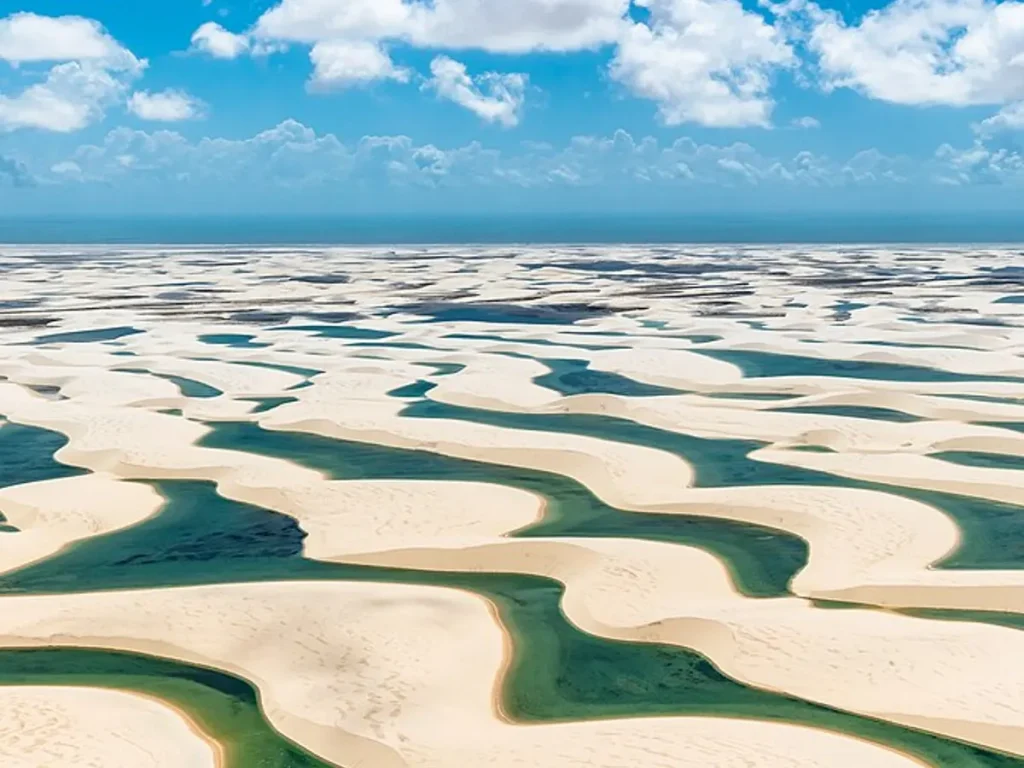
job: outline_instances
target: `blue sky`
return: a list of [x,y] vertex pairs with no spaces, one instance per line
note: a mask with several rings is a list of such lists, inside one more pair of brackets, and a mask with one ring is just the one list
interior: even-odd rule
[[10,214],[185,213],[616,211],[1015,210],[1024,200],[1024,3],[971,0],[817,3],[806,0],[515,0],[177,0],[171,3],[74,0],[19,0],[0,20],[0,207]]

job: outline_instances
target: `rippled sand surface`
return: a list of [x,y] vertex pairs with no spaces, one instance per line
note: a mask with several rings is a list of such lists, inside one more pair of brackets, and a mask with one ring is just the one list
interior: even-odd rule
[[1024,766],[1024,605],[1024,308],[1017,252],[1010,250],[678,247],[598,248],[196,249],[0,248],[0,713],[0,757],[13,766],[219,765],[223,768],[362,768],[762,766]]

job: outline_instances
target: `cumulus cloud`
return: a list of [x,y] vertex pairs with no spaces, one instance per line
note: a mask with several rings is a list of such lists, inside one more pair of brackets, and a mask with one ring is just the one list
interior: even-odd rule
[[[231,34],[217,25],[203,25],[208,33],[226,34],[224,57],[240,55],[249,43],[269,46],[294,43],[310,45],[314,70],[310,82],[314,88],[371,82],[378,79],[409,80],[408,70],[393,63],[386,50],[393,43],[435,51],[478,50],[509,54],[549,51],[568,52],[613,47],[610,75],[633,94],[656,102],[664,122],[673,125],[690,122],[712,126],[768,126],[773,105],[770,92],[774,71],[794,64],[794,55],[783,34],[759,12],[744,9],[740,0],[579,0],[355,0],[281,0],[242,35]],[[521,75],[494,75],[466,80],[449,62],[455,61],[446,53],[441,77],[431,71],[430,84],[441,94],[491,120],[511,125],[518,119]],[[634,6],[644,10],[643,18],[630,12]]]
[[611,65],[611,76],[635,93],[658,103],[661,117],[669,125],[693,122],[711,126],[765,126],[769,124],[773,102],[769,95],[772,71],[794,64],[794,55],[783,35],[758,14],[745,10],[737,0],[637,0],[649,13],[649,22],[631,24],[622,37]]
[[81,61],[134,61],[134,57],[121,46],[96,21],[76,16],[50,17],[22,11],[0,19],[0,59],[15,63],[76,60]]
[[768,157],[746,143],[717,145],[681,138],[666,144],[649,137],[637,139],[623,130],[606,137],[580,135],[561,147],[533,143],[504,152],[475,143],[449,148],[417,143],[405,136],[366,136],[348,145],[332,134],[321,134],[291,119],[247,139],[206,138],[191,142],[175,131],[160,130],[151,132],[121,128],[109,132],[101,143],[83,146],[51,168],[45,178],[48,183],[145,183],[237,187],[327,188],[340,184],[395,185],[414,188],[445,187],[548,188],[596,186],[662,185],[668,188],[698,185],[740,188],[771,186],[831,187],[902,183],[909,175],[902,161],[873,150],[841,162],[803,151],[790,158]]
[[456,49],[473,48],[506,53],[522,53],[539,50],[568,51],[595,47],[616,40],[622,19],[629,9],[629,0],[473,0],[283,0],[259,19],[253,32],[261,39],[314,43],[329,40],[397,40],[419,47]]
[[962,149],[957,149],[948,144],[941,145],[936,152],[937,168],[935,179],[943,183],[956,186],[984,184],[1024,184],[1024,158],[1019,151],[1008,148],[991,148],[978,139],[972,146]]
[[700,184],[727,187],[745,187],[784,184],[818,187],[842,186],[851,182],[873,183],[867,176],[857,179],[842,174],[843,164],[803,151],[788,159],[766,156],[748,144],[741,142],[724,145],[701,143],[685,137],[664,145],[649,137],[637,140],[626,131],[618,130],[610,137],[576,137],[564,150],[543,152],[535,156],[530,163],[545,170],[547,181],[577,185],[593,185],[624,182],[682,185]]
[[518,124],[525,99],[525,91],[528,80],[526,75],[515,73],[502,74],[493,72],[473,77],[469,75],[465,65],[446,56],[438,56],[433,59],[430,66],[432,76],[424,86],[433,89],[440,97],[451,101],[471,111],[487,122],[496,122],[509,128]]
[[113,72],[94,63],[86,61],[65,63],[53,67],[42,82],[29,86],[16,96],[10,97],[0,93],[0,130],[15,130],[21,128],[35,128],[64,133],[77,131],[102,118],[107,108],[122,101],[136,72]]
[[1006,106],[997,113],[974,126],[977,133],[984,135],[990,135],[1005,131],[1018,131],[1024,129],[1024,102],[1016,102]]
[[85,145],[44,172],[17,166],[15,183],[76,184],[116,184],[199,185],[205,190],[269,187],[312,190],[351,189],[353,184],[374,188],[491,188],[544,189],[578,187],[627,189],[634,185],[670,190],[693,187],[744,190],[836,189],[846,187],[881,189],[924,184],[1024,186],[1024,155],[1012,147],[992,147],[979,139],[965,149],[944,145],[929,159],[915,160],[868,149],[843,160],[803,150],[791,156],[771,156],[743,142],[715,144],[684,137],[663,143],[652,137],[637,138],[622,129],[609,136],[577,136],[561,147],[529,142],[504,152],[475,142],[453,147],[417,143],[407,136],[366,136],[347,144],[331,133],[321,134],[292,119],[246,139],[205,138],[192,142],[176,131],[114,129],[99,144]]
[[62,161],[51,165],[50,172],[56,176],[65,179],[80,179],[82,175],[82,169],[78,164],[73,161]]
[[128,110],[143,120],[166,122],[174,122],[194,119],[203,115],[206,106],[201,102],[184,91],[169,89],[159,92],[138,91],[132,94],[127,103]]
[[794,118],[789,125],[794,128],[808,130],[821,128],[821,124],[819,120],[811,116],[801,116],[803,117]]
[[77,131],[103,117],[107,108],[123,101],[132,81],[142,73],[147,63],[116,42],[96,21],[73,16],[47,17],[29,13],[18,13],[0,20],[0,58],[16,65],[43,62],[61,62],[41,74],[31,70],[21,72],[24,78],[38,80],[14,95],[0,93],[0,131],[34,128],[58,132]]
[[232,33],[216,22],[208,22],[201,25],[193,34],[191,38],[192,51],[206,54],[215,58],[224,59],[234,59],[249,51],[251,46],[249,35]]
[[325,42],[314,45],[309,55],[314,67],[309,84],[312,90],[340,88],[363,85],[380,80],[392,80],[400,82],[409,82],[410,70],[396,66],[381,45],[366,41],[350,42]]
[[1012,101],[1024,98],[1024,3],[1013,0],[998,3],[987,0],[896,0],[882,8],[870,11],[854,24],[850,24],[835,10],[822,10],[813,4],[807,7],[808,49],[817,56],[822,80],[826,88],[853,88],[870,97],[899,104],[960,106]]
[[744,9],[737,0],[638,0],[637,4],[650,11],[647,23],[633,23],[623,35],[611,65],[611,76],[635,93],[658,102],[661,117],[669,125],[692,122],[713,126],[765,126],[769,124],[773,102],[769,95],[772,71],[795,63],[794,54],[781,32],[766,22],[761,15]]

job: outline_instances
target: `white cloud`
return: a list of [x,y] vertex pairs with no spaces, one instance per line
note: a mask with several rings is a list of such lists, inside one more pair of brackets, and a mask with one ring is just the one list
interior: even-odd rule
[[109,62],[133,62],[134,58],[107,33],[99,23],[93,20],[75,16],[51,17],[22,12],[0,19],[0,59],[15,63],[80,60],[103,60]]
[[517,126],[525,99],[527,76],[519,73],[487,73],[474,77],[469,76],[465,65],[446,56],[438,56],[433,59],[430,66],[432,77],[424,85],[431,88],[441,97],[449,100],[471,111],[487,122],[496,122],[508,127]]
[[791,121],[790,125],[794,128],[808,130],[821,128],[821,124],[819,120],[811,116],[804,116],[795,118]]
[[26,70],[20,75],[31,82],[15,95],[0,93],[0,131],[33,128],[58,132],[77,131],[102,118],[106,109],[123,100],[133,80],[148,66],[109,36],[97,22],[79,17],[46,17],[20,12],[0,20],[0,58],[18,65],[31,62],[60,61],[34,82],[40,75]]
[[557,189],[579,187],[621,190],[648,188],[657,196],[685,188],[725,189],[728,195],[761,188],[766,194],[854,187],[922,189],[925,184],[1024,186],[1024,157],[1018,149],[993,147],[980,140],[963,149],[942,145],[931,159],[913,161],[869,149],[844,160],[801,151],[792,156],[772,157],[743,142],[716,145],[683,138],[664,144],[651,137],[636,138],[621,129],[610,136],[577,136],[562,147],[526,142],[503,151],[473,143],[449,148],[417,143],[405,136],[367,136],[346,145],[332,134],[320,134],[291,119],[247,139],[204,138],[193,142],[175,131],[114,129],[99,144],[82,146],[47,169],[33,169],[15,161],[0,162],[0,175],[21,185],[104,184],[131,190],[136,183],[169,194],[171,184],[183,191],[233,195],[241,190],[271,188],[339,193],[365,188],[379,194],[382,188],[504,188]]
[[52,67],[44,81],[30,86],[13,98],[0,94],[0,130],[13,130],[23,128],[35,128],[64,133],[77,131],[102,118],[106,109],[123,100],[134,73],[113,73],[95,64],[87,62],[69,62]]
[[191,42],[192,50],[210,55],[215,58],[224,59],[234,59],[249,51],[251,43],[248,35],[232,33],[216,22],[208,22],[201,25],[192,35]]
[[788,160],[765,156],[749,145],[741,142],[725,145],[702,144],[684,137],[662,147],[651,136],[637,141],[627,132],[619,130],[611,137],[577,137],[563,151],[540,153],[531,163],[545,169],[548,181],[590,186],[616,184],[622,181],[675,185],[682,184],[700,184],[729,187],[744,187],[784,184],[819,187],[842,186],[851,183],[870,183],[894,180],[844,175],[843,165],[805,151]]
[[1014,131],[1024,129],[1024,102],[1016,102],[1006,106],[995,115],[984,120],[974,126],[977,133],[984,135],[989,135],[1004,131]]
[[127,103],[128,110],[143,120],[169,122],[183,121],[200,117],[204,113],[205,105],[184,91],[170,89],[160,92],[139,91],[132,94]]
[[54,175],[70,178],[79,178],[82,174],[82,170],[80,166],[73,161],[62,161],[51,166],[50,170]]
[[887,156],[873,148],[859,152],[846,162],[841,171],[848,181],[860,184],[867,183],[883,183],[890,182],[903,183],[908,181],[908,177],[902,166],[906,165],[905,161]]
[[[224,38],[223,57],[239,56],[247,45],[277,46],[290,43],[309,44],[314,68],[310,82],[313,88],[368,82],[378,79],[409,80],[407,70],[391,61],[386,49],[393,43],[435,51],[471,49],[518,54],[541,51],[569,52],[614,46],[611,76],[637,96],[655,101],[666,124],[692,122],[712,126],[768,126],[774,103],[770,95],[772,76],[777,69],[794,65],[796,59],[781,30],[770,24],[760,12],[745,10],[740,0],[495,0],[280,0],[243,35],[235,35],[214,24],[203,25],[208,37]],[[462,79],[455,70],[445,70],[451,80],[440,80],[435,73],[430,82],[439,92],[491,120],[514,125],[521,100],[517,75]],[[633,6],[647,11],[641,21],[630,14]]]
[[803,151],[788,159],[766,156],[745,143],[713,145],[682,138],[665,145],[652,138],[635,139],[623,130],[609,137],[579,136],[562,148],[528,143],[505,153],[474,142],[453,149],[416,143],[406,136],[367,136],[347,146],[331,133],[322,135],[290,119],[249,139],[206,138],[193,142],[174,131],[139,131],[121,128],[111,131],[99,145],[83,145],[71,156],[51,168],[44,180],[49,183],[111,183],[202,184],[205,190],[220,184],[226,188],[274,186],[297,189],[359,184],[412,187],[594,187],[617,188],[627,184],[660,185],[667,189],[696,185],[743,188],[777,185],[826,188],[850,185],[888,185],[901,183],[912,175],[902,161],[872,150],[841,163]]
[[794,54],[782,34],[756,13],[745,10],[737,0],[638,0],[637,4],[648,8],[650,23],[632,23],[622,36],[611,66],[611,76],[635,94],[657,102],[662,119],[669,125],[691,122],[712,126],[769,126],[773,102],[769,94],[773,70],[794,64]]
[[973,145],[965,149],[956,149],[948,144],[941,145],[935,154],[938,165],[936,180],[946,184],[957,186],[981,184],[1019,184],[1024,182],[1024,157],[1018,151],[1006,148],[990,148],[980,141],[976,141]]
[[313,43],[329,40],[397,40],[419,47],[456,49],[471,48],[510,53],[521,53],[539,50],[569,51],[595,47],[615,40],[630,0],[431,0],[283,0],[259,19],[254,30],[255,36],[266,39]]
[[828,88],[850,87],[876,99],[911,105],[965,105],[1007,102],[1024,98],[1024,3],[1011,0],[999,3],[988,0],[896,0],[885,7],[869,12],[855,24],[849,24],[835,11],[824,11],[814,5],[807,6],[808,49],[817,55],[823,84]]
[[309,56],[315,68],[310,79],[310,87],[315,90],[363,85],[379,80],[393,80],[405,83],[411,78],[409,70],[395,66],[387,52],[379,44],[365,41],[354,42],[325,42],[314,45]]

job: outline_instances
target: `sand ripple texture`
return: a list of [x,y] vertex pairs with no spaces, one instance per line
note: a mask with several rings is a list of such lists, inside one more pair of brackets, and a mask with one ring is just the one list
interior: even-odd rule
[[[757,248],[52,249],[0,247],[0,417],[0,759],[9,766],[240,766],[237,745],[206,714],[144,694],[118,675],[75,686],[5,673],[5,654],[30,647],[144,655],[225,674],[253,687],[264,723],[320,764],[350,768],[798,766],[957,766],[1021,764],[1024,748],[1024,586],[1024,312],[1012,250]],[[530,584],[557,585],[564,628],[616,647],[660,646],[698,655],[723,683],[790,700],[957,747],[976,745],[992,762],[961,762],[895,739],[777,718],[770,706],[629,717],[600,715],[517,721],[503,705],[513,677],[532,663],[554,678],[571,677],[574,657],[524,658],[529,625],[513,622],[489,591],[498,578],[523,585],[520,610],[532,610]],[[750,590],[748,581],[779,570],[784,547],[794,561],[772,590]],[[189,511],[189,496],[208,486],[227,505]],[[247,523],[231,528],[224,509],[245,510]]]

